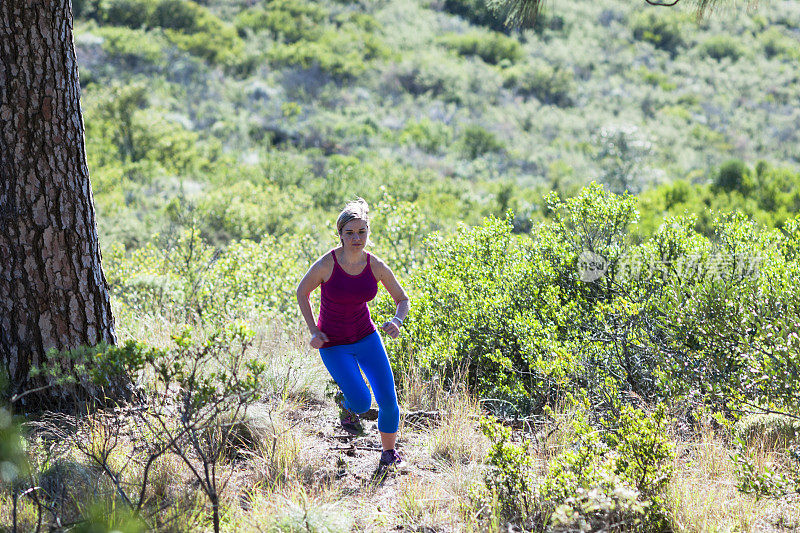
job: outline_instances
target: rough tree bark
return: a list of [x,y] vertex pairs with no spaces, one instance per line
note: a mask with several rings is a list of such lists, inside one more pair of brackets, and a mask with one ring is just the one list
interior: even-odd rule
[[7,369],[12,394],[42,384],[29,378],[30,366],[39,363],[50,348],[61,350],[102,342],[115,343],[115,332],[106,279],[103,274],[88,169],[86,163],[78,70],[73,42],[71,0],[0,0],[0,192],[0,364]]

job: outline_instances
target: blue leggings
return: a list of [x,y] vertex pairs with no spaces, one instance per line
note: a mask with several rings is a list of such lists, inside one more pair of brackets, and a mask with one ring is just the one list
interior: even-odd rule
[[375,331],[363,339],[351,344],[334,346],[320,349],[320,355],[325,366],[344,394],[346,408],[357,413],[364,413],[369,410],[372,398],[370,392],[361,375],[359,368],[364,372],[374,393],[376,401],[379,407],[378,430],[384,433],[396,433],[399,425],[399,407],[396,395],[394,379],[385,349],[379,334]]

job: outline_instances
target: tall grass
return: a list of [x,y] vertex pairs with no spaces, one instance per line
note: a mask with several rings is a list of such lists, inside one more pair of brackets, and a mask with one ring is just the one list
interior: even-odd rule
[[[740,493],[736,487],[736,468],[731,456],[732,450],[725,438],[708,427],[703,427],[696,441],[679,443],[674,477],[669,489],[669,504],[671,508],[671,524],[675,532],[710,532],[796,531],[800,530],[800,498],[768,499],[758,499],[754,496]],[[751,449],[756,451],[755,456],[758,467],[770,461],[770,454],[763,451],[767,447],[767,443],[752,442]]]

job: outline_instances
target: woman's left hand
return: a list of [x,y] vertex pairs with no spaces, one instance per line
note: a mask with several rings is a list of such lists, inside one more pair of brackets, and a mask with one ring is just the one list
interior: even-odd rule
[[381,326],[381,329],[388,335],[392,338],[398,337],[400,332],[398,324],[395,320],[385,321]]

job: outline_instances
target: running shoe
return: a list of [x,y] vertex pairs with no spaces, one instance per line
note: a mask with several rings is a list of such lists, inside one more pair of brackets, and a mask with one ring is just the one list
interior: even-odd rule
[[342,392],[338,392],[335,396],[335,400],[339,408],[340,423],[343,429],[349,433],[358,435],[363,433],[364,429],[359,415],[356,413],[348,409],[344,405],[344,396]]
[[401,469],[405,468],[407,464],[403,458],[394,448],[390,450],[384,450],[381,455],[380,461],[380,465],[385,468],[390,469]]

